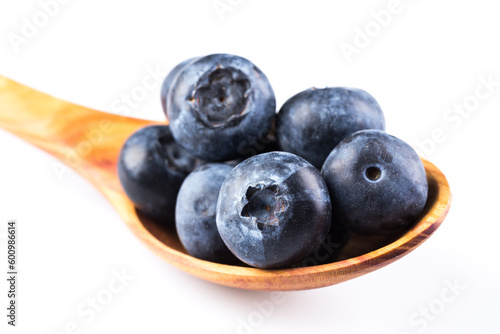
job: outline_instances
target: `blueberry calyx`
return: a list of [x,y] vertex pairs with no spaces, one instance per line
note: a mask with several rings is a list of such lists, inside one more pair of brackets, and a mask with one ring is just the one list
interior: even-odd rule
[[163,152],[162,156],[164,156],[165,162],[168,168],[174,171],[181,172],[179,173],[187,174],[190,172],[200,164],[200,160],[195,157],[176,143],[172,141],[170,137],[163,136],[158,139],[156,143],[157,149],[161,152]]
[[213,70],[208,72],[200,78],[192,95],[188,100],[192,104],[195,115],[204,125],[210,128],[233,125],[239,123],[246,114],[250,111],[249,104],[250,82],[247,76],[242,72],[232,67],[225,68],[219,65]]
[[288,206],[287,202],[283,197],[279,195],[279,187],[274,184],[267,186],[258,183],[255,187],[249,186],[246,193],[244,201],[246,203],[241,212],[241,217],[251,217],[256,223],[258,229],[262,231],[268,228],[275,229],[279,227],[280,219],[281,214],[285,211]]
[[375,182],[379,181],[382,177],[383,175],[383,171],[380,167],[376,166],[370,166],[365,169],[364,174],[365,178],[370,182]]

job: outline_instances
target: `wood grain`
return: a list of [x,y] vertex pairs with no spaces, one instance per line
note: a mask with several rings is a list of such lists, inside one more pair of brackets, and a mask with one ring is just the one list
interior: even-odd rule
[[33,144],[57,158],[82,175],[104,194],[133,233],[149,248],[167,262],[190,274],[215,283],[238,288],[261,290],[297,290],[317,288],[337,284],[382,268],[412,251],[431,235],[441,225],[451,205],[451,195],[448,182],[439,169],[431,163],[423,159],[429,183],[429,200],[421,219],[402,235],[383,238],[354,237],[343,250],[340,261],[316,266],[276,270],[265,270],[243,266],[223,265],[197,259],[187,255],[179,241],[174,229],[161,226],[138,216],[133,206],[124,193],[117,177],[116,164],[120,148],[128,137],[139,128],[154,123],[149,121],[108,114],[61,100],[0,76],[0,127]]

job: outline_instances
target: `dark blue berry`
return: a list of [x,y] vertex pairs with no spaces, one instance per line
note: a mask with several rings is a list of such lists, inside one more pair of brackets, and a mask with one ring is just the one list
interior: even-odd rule
[[340,88],[309,89],[297,94],[286,101],[278,113],[277,124],[278,141],[281,149],[298,155],[304,158],[319,169],[333,148],[348,135],[357,131],[365,129],[372,129],[385,130],[385,122],[383,113],[379,105],[373,97],[361,89],[338,87]]
[[261,268],[276,268],[290,266],[311,253],[325,238],[331,225],[331,206],[328,190],[317,169],[302,158],[288,152],[271,152],[254,156],[237,165],[229,174],[221,187],[217,208],[217,226],[222,238],[231,251],[241,260],[249,265]]
[[181,242],[189,254],[200,259],[221,263],[234,263],[237,259],[229,250],[221,238],[217,229],[216,222],[216,206],[220,188],[226,176],[233,169],[230,165],[219,163],[211,163],[196,168],[184,181],[179,191],[177,199],[175,215],[177,231]]
[[274,119],[276,111],[276,105],[274,93],[265,75],[253,64],[245,58],[227,54],[214,54],[194,59],[181,67],[170,83],[163,85],[169,87],[165,100],[166,115],[169,120],[173,135],[177,142],[197,156],[209,161],[221,161],[233,159],[245,154],[249,148],[253,147],[258,139],[266,136]]
[[155,220],[168,223],[174,223],[175,203],[178,191],[184,179],[196,166],[200,165],[201,161],[175,142],[168,126],[162,125],[146,126],[137,131],[128,138],[121,150],[118,162],[118,175],[123,189],[138,210],[145,215]]
[[425,205],[427,199],[428,187],[425,169],[422,162],[415,151],[405,142],[384,132],[375,130],[362,130],[347,137],[333,150],[324,163],[321,173],[329,189],[333,208],[333,214],[335,221],[343,224],[352,231],[359,234],[381,234],[399,231],[407,227],[419,217]]

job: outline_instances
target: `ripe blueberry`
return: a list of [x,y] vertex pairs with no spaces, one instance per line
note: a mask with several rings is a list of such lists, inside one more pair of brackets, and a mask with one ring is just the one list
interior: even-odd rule
[[166,91],[164,108],[171,127],[172,133],[177,142],[195,155],[206,160],[215,161],[222,161],[236,158],[250,149],[257,139],[266,136],[274,119],[276,111],[276,105],[274,93],[265,75],[253,64],[245,58],[227,54],[214,54],[188,61],[185,65],[180,65],[172,79],[167,77],[164,87]]
[[146,126],[135,132],[127,139],[120,152],[118,163],[118,175],[123,189],[138,210],[150,218],[167,223],[173,223],[174,219],[175,203],[178,191],[184,179],[201,161],[192,155],[174,141],[168,126],[162,125]]
[[385,130],[385,122],[383,113],[379,105],[373,97],[361,89],[337,87],[320,89],[312,88],[299,93],[287,100],[278,113],[277,124],[278,141],[281,149],[298,155],[304,158],[319,169],[333,148],[346,136],[359,130],[368,129]]
[[331,206],[328,190],[317,169],[301,157],[285,152],[270,152],[251,157],[236,166],[227,176],[221,188],[217,205],[217,227],[222,238],[230,250],[241,260],[249,265],[261,268],[276,268],[290,266],[311,253],[325,238],[331,225]]
[[425,169],[422,162],[415,151],[405,142],[384,132],[376,130],[362,130],[347,137],[330,153],[323,166],[321,172],[329,189],[332,202],[334,209],[333,214],[334,220],[343,224],[352,231],[359,234],[383,234],[401,230],[409,226],[421,213],[427,200],[428,186]]
[[234,263],[237,259],[229,250],[222,240],[217,229],[216,222],[216,206],[220,188],[227,174],[232,170],[232,166],[220,163],[210,163],[199,167],[189,174],[182,184],[178,194],[175,212],[176,225],[178,234],[181,242],[189,254],[200,259],[221,263]]

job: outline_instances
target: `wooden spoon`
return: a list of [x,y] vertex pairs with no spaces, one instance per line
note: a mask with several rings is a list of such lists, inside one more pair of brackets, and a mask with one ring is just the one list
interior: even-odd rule
[[105,195],[134,234],[148,247],[167,262],[197,277],[220,284],[239,288],[261,290],[297,290],[317,288],[336,284],[368,273],[385,266],[407,254],[429,237],[441,225],[450,207],[451,195],[447,179],[433,164],[423,159],[429,183],[429,199],[423,216],[410,229],[399,235],[380,238],[353,237],[343,249],[337,262],[298,268],[274,270],[265,270],[236,265],[223,265],[190,257],[183,248],[173,228],[166,228],[139,216],[120,185],[116,170],[117,158],[121,147],[127,138],[139,128],[154,122],[100,112],[55,98],[0,76],[0,126],[56,157],[82,175]]

